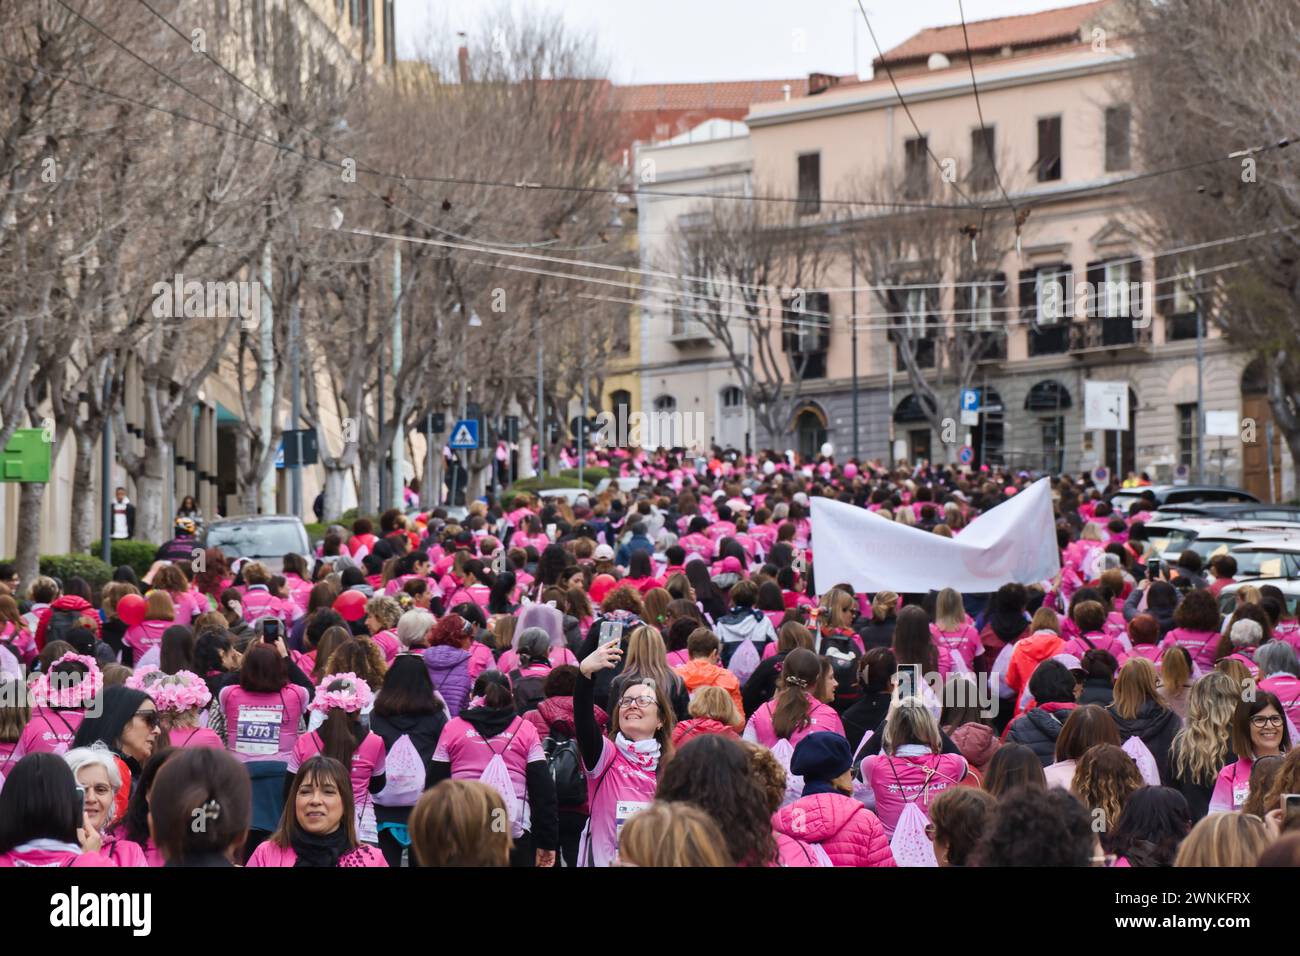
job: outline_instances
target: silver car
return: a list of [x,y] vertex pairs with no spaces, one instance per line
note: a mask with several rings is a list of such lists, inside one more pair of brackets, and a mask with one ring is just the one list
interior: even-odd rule
[[203,546],[218,548],[228,559],[243,558],[255,559],[266,565],[273,573],[283,572],[283,556],[292,552],[301,555],[310,565],[312,558],[310,542],[304,525],[298,517],[285,515],[260,515],[215,520],[203,530]]

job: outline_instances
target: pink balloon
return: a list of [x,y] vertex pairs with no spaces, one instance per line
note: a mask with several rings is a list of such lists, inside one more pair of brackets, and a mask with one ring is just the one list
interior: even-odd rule
[[353,622],[359,621],[365,617],[367,601],[365,595],[358,591],[348,590],[340,594],[336,599],[332,608],[339,613],[346,621]]

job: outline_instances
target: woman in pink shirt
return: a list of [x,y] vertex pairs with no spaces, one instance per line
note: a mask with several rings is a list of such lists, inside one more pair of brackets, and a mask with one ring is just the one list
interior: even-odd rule
[[0,794],[0,867],[113,867],[115,863],[100,853],[101,839],[98,829],[89,824],[73,772],[61,757],[44,753],[28,755],[12,769]]
[[[139,662],[150,650],[159,646],[164,632],[175,623],[176,613],[175,605],[170,594],[164,590],[156,589],[149,592],[146,598],[146,606],[145,619],[138,624],[127,628],[123,638],[124,645],[131,653],[130,662]],[[127,663],[127,656],[124,649],[123,662]]]
[[935,620],[930,629],[935,644],[961,655],[963,662],[969,667],[974,665],[975,659],[984,652],[978,633],[964,610],[961,593],[951,588],[943,588],[936,597]]
[[891,838],[909,806],[915,806],[927,820],[929,803],[942,792],[961,783],[968,773],[968,763],[962,755],[942,752],[942,738],[937,722],[920,697],[907,697],[896,702],[891,709],[884,733],[882,752],[865,757],[861,766],[861,776],[865,786],[866,805],[875,811]]
[[309,757],[319,754],[331,757],[348,768],[356,821],[356,836],[361,842],[378,846],[378,833],[372,794],[382,791],[385,784],[386,750],[382,739],[361,725],[361,713],[369,707],[373,696],[367,684],[354,673],[338,673],[323,679],[311,709],[327,715],[319,729],[299,738],[287,766],[288,773],[296,774]]
[[359,842],[356,830],[352,787],[343,764],[323,754],[307,758],[294,776],[277,830],[256,849],[246,865],[250,867],[387,867],[384,856],[374,847]]
[[190,583],[185,574],[175,563],[160,566],[153,576],[150,584],[154,590],[165,591],[171,598],[174,610],[172,623],[189,627],[194,616],[209,609],[206,598],[191,589]]
[[1216,600],[1207,590],[1199,589],[1188,592],[1174,612],[1174,622],[1177,626],[1169,632],[1168,637],[1191,654],[1194,664],[1205,672],[1212,669],[1216,661],[1217,651],[1221,637],[1221,618]]
[[9,758],[7,766],[11,767],[29,753],[38,752],[61,754],[69,749],[85,715],[85,710],[99,696],[103,685],[101,672],[93,658],[68,652],[49,667],[49,673],[40,675],[26,691],[31,705],[31,714]]
[[396,629],[402,613],[401,605],[395,598],[380,596],[367,600],[365,622],[372,639],[383,653],[386,664],[391,664],[403,647],[397,636]]
[[85,793],[84,815],[87,825],[100,835],[102,853],[120,867],[149,867],[143,848],[138,843],[122,837],[120,831],[111,831],[110,826],[114,821],[115,802],[118,792],[124,784],[117,762],[109,750],[99,747],[82,747],[73,749],[64,754],[64,759],[72,770],[77,784]]
[[226,748],[241,762],[266,760],[288,761],[297,742],[299,722],[311,696],[305,688],[289,681],[286,650],[281,639],[276,644],[256,643],[251,645],[242,662],[238,683],[220,688],[217,704],[225,717]]
[[211,703],[212,695],[205,681],[196,674],[187,670],[180,670],[173,674],[167,674],[157,667],[138,670],[127,682],[127,686],[147,692],[152,696],[161,715],[164,730],[172,747],[209,747],[222,750],[225,746],[220,736],[210,729],[200,726],[199,713]]

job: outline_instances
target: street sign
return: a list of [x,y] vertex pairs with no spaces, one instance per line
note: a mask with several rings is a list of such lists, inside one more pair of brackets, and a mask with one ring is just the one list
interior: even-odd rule
[[45,429],[16,429],[3,451],[3,473],[0,479],[6,482],[49,483],[51,462],[51,440]]
[[1190,476],[1190,466],[1183,464],[1178,464],[1173,471],[1174,483],[1181,485],[1188,483]]
[[968,388],[961,391],[961,410],[964,412],[977,412],[980,408],[980,401],[981,389]]
[[1237,412],[1232,410],[1207,410],[1205,414],[1206,424],[1205,432],[1208,437],[1230,437],[1234,438],[1238,436],[1240,425]]
[[972,463],[974,455],[973,448],[969,445],[965,445],[959,450],[958,457],[959,462],[964,465],[968,465]]
[[1129,431],[1128,383],[1087,380],[1085,384],[1085,430],[1112,430]]
[[276,469],[299,467],[297,455],[298,445],[296,436],[301,433],[301,443],[303,458],[301,465],[315,465],[318,461],[317,437],[315,429],[283,430],[275,461]]
[[1110,469],[1106,466],[1101,466],[1094,469],[1091,474],[1092,480],[1098,489],[1104,488],[1109,484],[1110,478]]
[[446,428],[446,417],[444,412],[434,412],[426,416],[427,427],[431,427],[432,434],[443,434]]
[[963,408],[960,412],[960,424],[964,426],[978,426],[980,413],[978,410],[970,410]]
[[454,449],[475,449],[479,447],[479,423],[477,419],[466,419],[455,422],[448,445]]

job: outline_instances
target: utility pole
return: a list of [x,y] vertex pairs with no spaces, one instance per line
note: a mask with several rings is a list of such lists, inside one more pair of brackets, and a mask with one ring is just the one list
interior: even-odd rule
[[540,311],[534,306],[534,333],[537,344],[537,375],[536,398],[538,465],[537,472],[540,477],[545,475],[547,439],[545,427],[544,382],[544,354],[541,330]]
[[[275,362],[272,295],[273,267],[272,246],[268,239],[262,246],[261,281],[262,286],[259,361],[261,377],[259,393],[260,410],[260,425],[263,441],[270,445],[273,439],[274,423]],[[259,483],[258,511],[263,514],[276,514],[276,469],[271,467]]]
[[1204,342],[1205,334],[1203,313],[1195,265],[1189,268],[1190,277],[1193,284],[1193,299],[1197,321],[1196,336],[1197,402],[1196,446],[1197,474],[1197,483],[1205,483],[1204,442],[1205,432],[1204,383]]
[[[392,373],[395,387],[400,374],[403,358],[402,326],[401,322],[402,308],[402,263],[401,244],[396,242],[393,251]],[[391,506],[400,509],[404,507],[404,432],[400,415],[394,433],[391,455],[392,476],[390,490],[392,495]],[[399,408],[396,387],[393,398],[395,410]]]
[[301,517],[303,513],[302,482],[303,455],[301,421],[301,381],[300,314],[301,310],[299,284],[301,280],[295,263],[293,279],[294,295],[290,308],[290,324],[289,328],[291,380],[291,416],[295,447],[295,464],[290,468],[291,492],[291,514]]
[[[856,261],[850,247],[851,281],[851,317],[852,385],[852,412],[853,434],[852,447],[854,460],[860,460],[859,417],[858,328],[856,308]],[[856,41],[856,18],[854,19],[855,39],[854,49],[855,55],[855,75],[857,50]]]
[[103,530],[101,545],[101,557],[105,563],[111,564],[111,538],[113,527],[113,510],[114,490],[112,486],[113,437],[111,407],[110,401],[112,375],[106,370],[103,392],[103,399],[105,415],[101,436],[101,487]]

